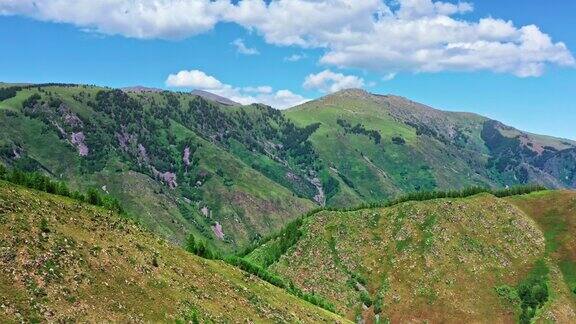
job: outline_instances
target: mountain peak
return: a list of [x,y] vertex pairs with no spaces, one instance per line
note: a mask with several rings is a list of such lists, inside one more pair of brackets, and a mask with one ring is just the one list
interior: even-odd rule
[[329,95],[327,96],[348,97],[359,97],[361,98],[370,96],[372,94],[367,91],[363,89],[357,88],[348,88],[350,89],[346,89],[340,90]]
[[201,90],[193,90],[190,94],[198,96],[210,101],[214,101],[224,105],[232,106],[241,105],[241,104],[232,100],[207,91]]

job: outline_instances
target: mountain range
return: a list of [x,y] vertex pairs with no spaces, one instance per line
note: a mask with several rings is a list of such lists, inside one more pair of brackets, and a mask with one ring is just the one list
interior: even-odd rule
[[398,96],[373,94],[357,89],[344,90],[283,111],[259,104],[244,106],[205,92],[182,93],[135,87],[120,90],[84,85],[52,84],[2,84],[0,89],[0,161],[7,166],[29,171],[39,171],[66,182],[74,189],[94,188],[119,198],[125,210],[146,227],[176,243],[182,243],[189,233],[205,238],[219,248],[235,251],[277,230],[299,215],[318,207],[346,207],[393,198],[404,193],[438,189],[460,189],[472,186],[503,187],[537,182],[551,188],[576,188],[576,142],[524,132],[475,114],[440,111]]

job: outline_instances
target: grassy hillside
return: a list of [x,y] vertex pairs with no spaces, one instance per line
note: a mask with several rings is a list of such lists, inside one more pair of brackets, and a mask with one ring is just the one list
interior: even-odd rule
[[[413,321],[452,322],[496,322],[529,321],[534,319],[572,322],[576,320],[572,257],[569,252],[573,242],[569,234],[569,225],[557,225],[575,217],[576,194],[572,192],[543,192],[501,199],[486,193],[466,198],[447,198],[418,202],[407,202],[385,208],[367,208],[349,212],[323,211],[305,219],[300,228],[301,234],[278,260],[268,266],[268,270],[292,280],[304,291],[312,291],[326,297],[336,305],[337,309],[351,319],[363,318],[370,321],[408,322]],[[247,259],[265,265],[266,256],[276,249],[285,236],[268,242],[248,255]],[[555,218],[544,221],[538,215],[556,200],[560,200]]]
[[2,265],[0,276],[0,322],[6,323],[47,321],[52,322],[102,322],[237,322],[244,321],[267,322],[346,322],[335,315],[294,297],[277,288],[220,261],[205,260],[190,254],[108,211],[79,203],[69,199],[22,188],[0,181],[0,258]]

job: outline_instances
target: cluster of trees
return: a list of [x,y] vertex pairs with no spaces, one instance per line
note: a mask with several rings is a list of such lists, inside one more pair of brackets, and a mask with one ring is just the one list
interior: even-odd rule
[[225,259],[226,262],[256,276],[268,282],[273,285],[283,289],[292,294],[310,303],[332,312],[336,312],[334,304],[330,302],[321,296],[311,293],[306,293],[297,287],[295,285],[292,281],[285,279],[275,274],[271,273],[264,268],[247,261],[246,259],[234,256],[230,256]]
[[16,96],[17,92],[21,90],[21,87],[15,86],[11,87],[0,88],[0,101],[6,100]]
[[198,256],[208,259],[221,259],[221,255],[220,252],[204,241],[196,238],[193,234],[189,234],[185,243],[185,249],[189,252]]
[[25,108],[30,108],[35,106],[37,102],[41,100],[41,96],[39,94],[35,93],[32,95],[24,100],[22,106]]
[[353,126],[347,121],[343,119],[338,119],[337,122],[345,131],[346,132],[355,134],[369,136],[367,137],[372,138],[375,144],[379,144],[380,143],[382,138],[380,133],[378,131],[374,130],[370,130],[366,129],[363,125],[359,123],[354,126]]
[[492,168],[501,173],[509,172],[510,176],[516,178],[520,183],[528,181],[528,172],[522,164],[527,163],[537,167],[542,167],[546,160],[553,156],[554,152],[546,150],[540,155],[528,147],[523,145],[518,137],[509,137],[503,136],[499,130],[500,122],[489,120],[484,123],[481,133],[482,138],[491,152],[491,156],[488,161],[487,167]]
[[324,190],[326,198],[326,201],[328,201],[338,193],[340,189],[340,182],[330,175],[330,172],[326,169],[324,169],[319,172],[319,177],[322,183],[322,186]]
[[541,308],[549,299],[548,276],[549,269],[548,268],[543,260],[539,260],[526,279],[521,282],[517,287],[517,291],[521,306],[520,323],[531,323],[536,314],[537,310]]
[[[97,166],[102,168],[110,150],[119,146],[116,134],[127,134],[134,137],[135,141],[130,143],[128,152],[120,151],[133,169],[154,176],[148,165],[152,165],[162,172],[174,170],[176,165],[181,165],[181,156],[170,147],[162,135],[169,131],[171,110],[168,106],[164,111],[152,103],[153,107],[146,110],[142,103],[120,90],[111,91],[99,91],[96,95],[95,102],[89,103],[95,111],[104,114],[93,116],[86,124],[86,142],[93,153],[90,159],[100,161]],[[148,161],[142,161],[141,152],[137,144],[143,145]]]
[[[266,268],[277,261],[278,261],[281,256],[286,253],[289,248],[296,244],[303,234],[301,229],[303,218],[299,218],[290,223],[279,232],[267,238],[268,245],[264,253],[260,258],[261,265]],[[253,247],[251,247],[242,252],[243,255],[247,255]]]
[[544,305],[549,299],[549,269],[545,261],[541,259],[536,262],[535,265],[525,278],[515,287],[505,285],[496,287],[496,291],[499,296],[514,304],[519,305],[520,312],[519,317],[519,323],[526,324],[532,323],[536,314]]
[[124,212],[119,202],[116,198],[100,193],[97,189],[91,188],[84,194],[78,191],[71,191],[65,183],[60,181],[54,181],[49,177],[37,172],[27,172],[15,169],[9,170],[0,164],[0,180],[6,181],[29,188],[49,193],[67,197],[83,202],[102,207],[123,214]]

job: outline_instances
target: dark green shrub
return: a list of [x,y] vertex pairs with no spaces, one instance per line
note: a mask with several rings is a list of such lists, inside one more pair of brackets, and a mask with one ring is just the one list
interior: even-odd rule
[[185,243],[185,249],[189,252],[198,256],[208,259],[220,259],[220,253],[218,252],[205,242],[201,240],[196,239],[193,234],[189,234],[189,235]]
[[100,195],[96,189],[92,188],[91,188],[87,191],[86,196],[86,202],[87,202],[93,205],[100,206],[102,205],[102,201]]
[[44,233],[49,233],[50,231],[48,224],[48,220],[47,219],[43,217],[40,222],[40,227],[39,225],[40,230]]
[[360,299],[365,306],[370,307],[372,304],[372,300],[370,296],[367,291],[362,290],[360,293]]
[[401,137],[400,137],[397,136],[392,138],[392,142],[397,145],[404,145],[406,143],[404,139]]

